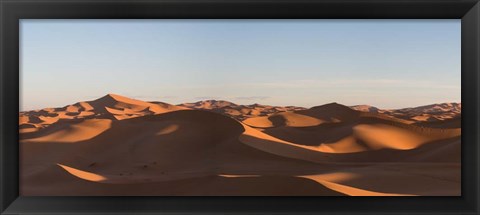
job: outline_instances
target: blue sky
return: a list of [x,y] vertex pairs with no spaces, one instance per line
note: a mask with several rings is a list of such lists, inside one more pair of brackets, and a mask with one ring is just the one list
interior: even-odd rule
[[460,102],[461,83],[460,20],[214,20],[27,20],[20,21],[21,69],[21,111],[50,107],[60,107],[79,101],[92,100],[111,92],[143,100],[152,100],[168,102],[174,104],[209,99],[222,99],[241,104],[258,103],[276,105],[292,105],[308,107],[334,102],[347,105],[368,104],[383,108],[401,108],[443,102]]

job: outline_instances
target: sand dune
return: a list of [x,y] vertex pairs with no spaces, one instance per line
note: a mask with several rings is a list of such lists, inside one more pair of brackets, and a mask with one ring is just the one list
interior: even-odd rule
[[268,128],[281,126],[298,127],[303,127],[314,126],[322,124],[324,120],[292,112],[282,112],[282,113],[271,115],[273,116],[257,117],[249,118],[243,121],[247,125],[258,128]]
[[239,105],[231,102],[220,100],[206,100],[193,103],[186,103],[180,104],[177,106],[185,107],[193,109],[207,110],[227,115],[234,118],[238,120],[244,120],[252,117],[267,116],[278,113],[282,112],[302,110],[306,109],[302,107],[288,106],[283,107],[279,106],[274,106],[258,104],[244,105]]
[[410,123],[416,123],[423,126],[435,126],[444,122],[444,121],[459,118],[461,117],[461,103],[441,103],[439,104],[435,104],[416,107],[397,109],[380,109],[372,106],[366,105],[361,105],[351,106],[352,109],[364,112],[375,113],[380,113],[389,116],[393,118],[402,119]]
[[228,102],[204,102],[178,106],[160,102],[146,102],[117,95],[110,94],[96,100],[78,103],[60,108],[51,108],[19,113],[20,135],[21,195],[101,195],[264,195],[308,195],[327,196],[344,195],[367,196],[428,195],[460,195],[460,176],[461,128],[450,125],[452,119],[441,119],[434,125],[423,125],[382,113],[358,111],[340,104],[333,103],[306,109],[265,106],[247,109],[245,105],[238,105]]
[[244,120],[243,123],[253,127],[264,128],[279,127],[283,126],[294,127],[308,127],[315,126],[319,125],[323,123],[330,123],[348,121],[352,120],[356,118],[362,113],[354,111],[346,106],[341,105],[336,103],[331,103],[325,105],[313,107],[309,109],[301,110],[290,112],[284,112],[276,114],[273,114],[267,117],[263,117],[251,118]]
[[[76,121],[80,119],[103,119],[120,120],[149,115],[160,114],[172,111],[187,109],[187,108],[168,104],[166,103],[151,103],[129,98],[114,94],[109,94],[92,101],[80,102],[60,108],[47,108],[39,110],[20,112],[20,119],[19,123],[21,127],[29,127],[23,125],[34,125],[38,128],[44,128],[56,123],[68,120],[72,120]],[[28,130],[21,129],[20,133],[28,132]]]

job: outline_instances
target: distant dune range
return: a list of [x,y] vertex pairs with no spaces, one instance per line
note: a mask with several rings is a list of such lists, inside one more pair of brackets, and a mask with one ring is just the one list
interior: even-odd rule
[[203,196],[248,195],[265,196],[274,195],[301,196],[305,195],[326,196],[346,195],[359,196],[384,196],[407,195],[440,196],[461,195],[461,104],[446,103],[394,110],[383,110],[366,105],[350,107],[335,103],[313,107],[308,109],[294,106],[282,107],[256,104],[250,105],[239,105],[226,101],[211,100],[173,105],[161,102],[147,102],[110,94],[96,100],[77,103],[60,108],[47,108],[40,110],[20,112],[19,121],[20,145],[20,194],[28,196],[71,196],[86,195],[103,196],[128,195],[132,196],[197,195]]

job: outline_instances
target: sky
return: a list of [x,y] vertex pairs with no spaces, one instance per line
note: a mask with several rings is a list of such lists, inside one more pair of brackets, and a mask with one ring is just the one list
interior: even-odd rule
[[461,86],[461,24],[459,19],[445,20],[40,20],[22,19],[20,23],[20,104],[21,111],[53,107],[61,107],[80,101],[90,101],[110,93],[148,101],[160,101],[176,104],[211,99],[226,100],[239,104],[291,105],[309,107],[335,102],[347,105],[367,104],[382,108],[403,108],[445,102],[460,102]]

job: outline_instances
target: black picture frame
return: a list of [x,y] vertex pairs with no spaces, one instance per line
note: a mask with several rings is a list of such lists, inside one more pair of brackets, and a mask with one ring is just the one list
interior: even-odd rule
[[[480,42],[480,3],[476,0],[348,0],[298,0],[223,0],[114,0],[0,0],[1,29],[0,118],[0,213],[5,214],[101,214],[109,213],[130,214],[175,214],[179,213],[226,214],[244,213],[328,214],[479,214],[479,173],[480,165],[479,136],[480,108],[479,104]],[[462,109],[462,196],[458,197],[25,197],[19,196],[18,143],[19,77],[19,19],[156,19],[158,18],[206,19],[390,19],[461,19]]]

